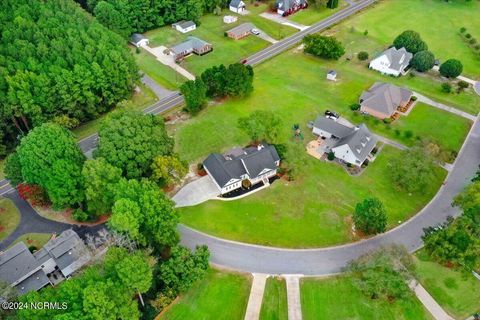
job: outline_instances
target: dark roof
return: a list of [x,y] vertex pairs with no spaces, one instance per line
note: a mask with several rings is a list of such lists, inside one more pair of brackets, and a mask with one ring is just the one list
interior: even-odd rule
[[331,70],[327,73],[331,75],[335,75],[338,73],[334,70]]
[[172,25],[172,26],[177,27],[175,26],[179,26],[183,29],[189,28],[189,27],[197,25],[192,21],[187,21],[183,20],[178,22],[177,22]]
[[135,44],[144,39],[146,39],[143,35],[138,33],[133,33],[135,34],[132,34],[130,41]]
[[278,9],[280,9],[284,11],[288,10],[296,6],[298,6],[306,4],[308,2],[305,0],[276,0],[276,5]]
[[174,54],[180,54],[186,52],[191,52],[196,49],[199,49],[207,45],[211,45],[209,43],[203,40],[196,37],[190,36],[189,36],[186,41],[183,42],[175,46],[170,49]]
[[29,276],[40,268],[41,264],[37,261],[27,247],[23,242],[20,242],[15,245],[0,255],[0,279],[10,284],[13,284],[24,279]]
[[352,128],[343,125],[331,119],[327,118],[323,116],[318,116],[314,122],[313,126],[317,128],[327,132],[338,138],[342,138],[352,133]]
[[386,83],[377,82],[368,90],[363,92],[360,98],[361,105],[363,105],[387,115],[392,115],[396,111],[397,107],[401,105],[402,102],[407,102],[411,97],[413,93],[410,90],[396,86],[392,84]]
[[36,291],[46,286],[49,282],[49,280],[47,276],[41,268],[38,270],[23,281],[16,285],[15,287],[20,295],[27,293],[34,290]]
[[251,178],[257,177],[259,173],[265,169],[275,170],[277,166],[275,162],[281,160],[274,146],[268,145],[260,148],[246,148],[242,149],[238,148],[233,149],[223,155],[217,153],[213,153],[208,156],[203,163],[204,166],[220,187],[225,186],[231,179],[241,179],[241,176],[247,174]]
[[251,23],[243,23],[227,31],[227,33],[231,33],[235,35],[236,36],[241,36],[245,34],[245,33],[252,32],[250,31],[256,27]]
[[244,1],[240,0],[231,0],[231,1],[229,5],[229,6],[237,8],[240,8],[242,6],[242,2]]
[[83,241],[80,238],[72,229],[70,229],[63,232],[56,238],[51,240],[44,246],[42,250],[48,253],[55,261],[59,269],[62,270],[74,263],[78,260],[82,258],[79,254],[86,254],[81,249],[84,245]]
[[335,144],[334,148],[344,145],[348,145],[351,150],[355,155],[358,160],[363,163],[375,146],[377,144],[378,140],[375,135],[373,135],[363,123],[357,127],[353,128],[349,135],[342,138]]

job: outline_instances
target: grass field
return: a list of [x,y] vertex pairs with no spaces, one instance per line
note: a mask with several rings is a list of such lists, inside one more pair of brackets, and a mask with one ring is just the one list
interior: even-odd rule
[[390,178],[388,164],[393,158],[402,157],[402,152],[386,145],[375,162],[371,163],[364,173],[358,177],[351,177],[341,167],[331,163],[324,163],[308,155],[301,149],[298,153],[298,162],[304,164],[297,180],[293,182],[279,180],[266,189],[239,200],[228,202],[212,200],[193,207],[179,208],[182,223],[216,236],[251,243],[284,247],[318,247],[348,242],[357,239],[351,232],[350,216],[356,203],[367,197],[376,196],[383,202],[387,211],[389,228],[393,227],[419,211],[436,192],[445,176],[443,169],[437,168],[436,180],[423,195],[418,193],[410,195],[398,191]]
[[20,222],[21,217],[19,211],[11,200],[4,198],[0,197],[0,241],[4,239],[13,232]]
[[34,246],[38,248],[39,249],[45,245],[51,237],[51,234],[37,233],[28,233],[21,236],[14,241],[10,246],[10,247],[19,242],[23,241],[26,245],[27,247]]
[[4,169],[5,163],[5,159],[0,159],[0,180],[4,179],[5,178]]
[[261,311],[260,316],[260,320],[287,320],[288,318],[287,300],[286,291],[286,284],[284,278],[269,277],[267,281],[264,293]]
[[432,319],[428,313],[417,299],[412,294],[409,298],[391,303],[382,301],[378,301],[367,298],[353,285],[351,279],[343,276],[325,279],[302,279],[301,288],[302,316],[306,320],[336,319],[375,320],[408,320]]
[[449,313],[457,319],[466,319],[474,313],[480,311],[480,281],[475,278],[471,273],[464,273],[446,268],[430,260],[428,256],[425,252],[421,251],[416,254],[416,262],[418,279],[425,288],[442,307]]
[[256,3],[256,5],[247,5],[247,9],[251,13],[245,16],[241,16],[241,20],[247,22],[247,21],[253,23],[257,28],[262,30],[275,39],[280,40],[297,32],[298,30],[288,26],[282,25],[272,21],[258,15],[263,12],[268,11],[268,5],[264,3]]
[[462,61],[464,68],[464,74],[480,79],[480,57],[475,55],[462,40],[459,33],[460,27],[466,27],[473,37],[480,41],[480,1],[451,1],[425,0],[421,1],[413,0],[385,0],[379,2],[369,9],[344,22],[341,26],[349,29],[353,27],[361,32],[368,30],[368,36],[385,46],[390,45],[398,34],[407,29],[417,31],[426,42],[433,53],[442,61],[451,58],[456,58]]
[[298,12],[288,17],[288,21],[289,20],[305,25],[312,25],[324,19],[340,10],[341,10],[347,6],[346,1],[340,1],[340,4],[338,8],[332,10],[325,7],[316,8],[312,5],[306,9]]
[[187,293],[180,296],[179,300],[172,305],[159,319],[164,320],[208,320],[212,319],[221,320],[242,320],[246,309],[250,288],[251,279],[247,276],[233,273],[227,273],[211,270],[203,280],[195,284]]

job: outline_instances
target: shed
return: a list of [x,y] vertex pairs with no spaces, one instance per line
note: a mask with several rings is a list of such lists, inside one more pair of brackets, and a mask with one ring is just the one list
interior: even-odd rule
[[130,39],[130,43],[138,48],[139,47],[145,46],[149,44],[149,39],[148,39],[141,34],[137,33],[133,33]]
[[183,20],[176,23],[172,24],[172,28],[173,28],[182,33],[186,33],[192,31],[196,29],[196,24],[192,21],[187,21]]
[[335,70],[330,70],[327,74],[327,80],[334,81],[336,81],[337,73]]

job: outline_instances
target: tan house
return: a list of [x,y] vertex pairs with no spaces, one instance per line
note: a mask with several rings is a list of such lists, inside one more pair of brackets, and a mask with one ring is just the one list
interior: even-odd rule
[[380,119],[390,118],[396,111],[398,107],[405,107],[410,101],[413,94],[410,90],[387,83],[376,82],[369,90],[363,92],[360,98],[359,102],[361,106],[361,112],[369,114]]
[[244,23],[226,32],[226,35],[231,38],[237,40],[243,38],[252,34],[252,29],[256,28],[253,24],[249,23]]

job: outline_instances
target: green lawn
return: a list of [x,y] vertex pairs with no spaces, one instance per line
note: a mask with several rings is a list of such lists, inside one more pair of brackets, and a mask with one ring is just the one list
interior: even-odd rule
[[45,245],[50,239],[52,235],[51,234],[39,233],[28,233],[21,236],[14,241],[10,246],[10,247],[19,242],[23,241],[26,245],[27,247],[34,246],[38,248],[36,249],[39,249]]
[[21,216],[18,210],[14,204],[10,199],[0,197],[0,241],[4,239],[13,232],[18,225],[19,225]]
[[247,5],[247,9],[251,13],[245,16],[241,16],[242,21],[248,21],[254,24],[257,28],[262,30],[275,39],[280,40],[299,31],[292,27],[279,24],[258,15],[269,10],[267,4],[257,2],[256,5]]
[[401,157],[403,152],[385,145],[375,162],[371,163],[360,177],[351,177],[341,167],[331,163],[324,163],[308,155],[302,149],[298,153],[298,162],[304,164],[295,182],[277,181],[270,187],[240,200],[226,202],[214,200],[192,207],[179,208],[182,223],[220,237],[251,243],[284,247],[318,247],[348,242],[356,239],[351,232],[350,217],[356,204],[367,197],[376,196],[385,204],[388,217],[388,226],[393,227],[415,214],[433,197],[445,176],[443,169],[437,168],[436,180],[423,195],[418,193],[409,195],[397,190],[390,178],[388,164],[394,158]]
[[221,320],[243,320],[247,304],[251,284],[251,280],[248,276],[211,270],[203,280],[195,284],[187,293],[180,296],[179,300],[172,305],[159,319],[164,320],[172,320],[176,319],[181,320],[208,320],[212,319]]
[[391,44],[396,36],[403,31],[408,29],[417,31],[427,43],[431,51],[442,61],[452,57],[463,61],[465,74],[480,79],[480,58],[473,53],[460,37],[459,32],[460,27],[466,27],[469,33],[478,40],[480,40],[480,1],[464,1],[412,0],[384,0],[376,4],[371,8],[341,24],[348,29],[352,27],[362,32],[368,29],[368,36],[387,46]]
[[305,25],[312,25],[324,19],[340,10],[344,9],[347,5],[346,1],[341,1],[339,7],[335,9],[330,9],[323,6],[316,8],[312,5],[306,9],[298,12],[288,17],[288,21],[289,20]]
[[0,180],[4,179],[5,178],[4,169],[5,163],[5,159],[0,159]]
[[[135,93],[126,105],[137,111],[141,111],[154,103],[157,99],[156,95],[147,87],[141,84],[139,86],[141,90],[139,93]],[[73,132],[79,140],[98,132],[101,121],[109,114],[106,113],[94,120],[92,120],[72,130]]]
[[286,284],[283,278],[272,277],[267,279],[267,281],[264,293],[261,311],[260,316],[260,320],[287,320],[288,318],[287,298],[286,293]]
[[421,251],[416,256],[416,262],[418,279],[425,288],[442,307],[453,316],[458,319],[463,319],[467,318],[476,312],[480,312],[480,281],[475,278],[472,274],[467,274],[444,267],[430,260],[428,256],[425,252]]
[[389,319],[396,320],[409,319],[413,320],[428,319],[432,319],[428,312],[423,307],[413,294],[407,298],[403,300],[396,301],[392,303],[381,301],[373,300],[366,297],[358,290],[354,286],[351,279],[343,276],[325,279],[302,279],[301,286],[301,298],[303,319],[308,320],[334,319],[377,320],[384,320]]

